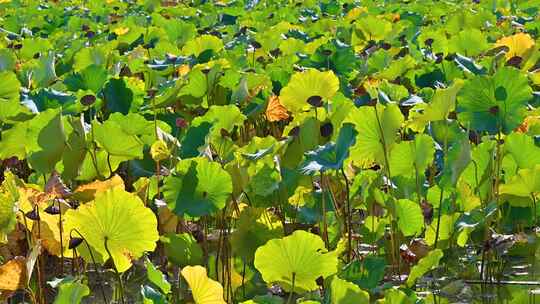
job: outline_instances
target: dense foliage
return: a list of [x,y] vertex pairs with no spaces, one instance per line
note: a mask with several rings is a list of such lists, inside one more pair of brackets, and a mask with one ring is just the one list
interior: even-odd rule
[[502,301],[519,304],[535,300],[539,285],[540,145],[540,4],[537,0],[505,1],[289,0],[176,1],[144,0],[0,0],[0,296],[15,303],[225,303],[440,303]]

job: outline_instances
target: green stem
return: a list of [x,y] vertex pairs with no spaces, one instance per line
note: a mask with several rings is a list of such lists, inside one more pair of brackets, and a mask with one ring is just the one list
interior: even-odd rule
[[[444,188],[440,187],[439,205],[438,208],[437,226],[436,231],[434,246],[434,248],[437,248],[438,241],[439,239],[440,225],[442,210],[442,205],[444,194]],[[448,131],[446,128],[446,131],[443,144],[443,152],[444,150],[443,157],[443,163],[445,167],[449,164],[447,164],[448,144]],[[445,126],[448,127],[448,125],[446,121],[445,122]]]
[[350,262],[352,254],[352,217],[351,210],[350,197],[350,193],[349,182],[343,167],[341,169],[341,173],[345,181],[346,189],[346,203],[347,213],[346,218],[348,234],[348,245],[347,262]]
[[437,244],[438,244],[440,228],[441,217],[442,211],[441,213],[442,208],[442,204],[444,193],[444,188],[441,188],[440,191],[439,204],[437,220],[436,232],[435,237],[434,248],[437,248]]
[[[392,230],[390,236],[391,236],[392,250],[392,256],[397,265],[397,272],[399,276],[399,279],[401,282],[400,262],[399,245],[398,247],[399,242],[397,239],[397,233],[396,217],[395,208],[391,208],[392,217],[391,226]],[[377,109],[377,104],[373,107],[381,139],[382,149],[383,147],[384,160],[385,164],[384,165],[390,186],[388,191],[392,194],[393,190],[392,185],[390,168],[387,148],[386,141],[381,123]]]
[[60,252],[61,256],[60,265],[60,272],[63,276],[64,259],[64,255],[63,236],[63,231],[62,214],[62,210],[61,203],[62,202],[58,201],[59,213],[59,226],[60,246]]
[[320,171],[320,185],[322,197],[321,202],[322,200],[322,219],[323,223],[322,236],[326,247],[328,250],[329,246],[328,231],[328,227],[326,215],[326,204],[325,199],[324,180],[324,176],[322,171]]
[[107,244],[108,243],[108,239],[109,238],[105,237],[104,242],[104,246],[107,253],[111,259],[112,260],[113,268],[117,280],[119,285],[120,297],[121,303],[125,303],[124,296],[124,288],[121,276],[115,264],[114,260],[110,251]]
[[295,284],[295,280],[296,274],[294,271],[292,274],[292,285],[291,290],[288,297],[287,304],[290,304],[293,296]]
[[[108,301],[103,288],[101,276],[95,259],[90,246],[84,236],[76,229],[72,229],[70,233],[70,237],[71,239],[71,234],[72,232],[76,232],[84,242],[86,246],[95,269],[96,274],[101,293],[103,300],[104,304],[108,303]],[[76,250],[74,247],[74,251]]]

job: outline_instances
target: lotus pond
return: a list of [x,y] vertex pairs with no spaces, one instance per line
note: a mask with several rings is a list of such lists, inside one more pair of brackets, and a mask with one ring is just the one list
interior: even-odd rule
[[104,303],[289,304],[294,303],[357,304],[540,303],[540,2],[536,0],[409,1],[387,0],[214,0],[0,0],[0,301],[8,303]]

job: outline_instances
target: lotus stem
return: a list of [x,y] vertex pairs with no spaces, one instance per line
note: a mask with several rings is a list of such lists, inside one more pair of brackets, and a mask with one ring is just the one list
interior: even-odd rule
[[[397,273],[399,276],[399,280],[401,281],[400,263],[399,246],[399,242],[397,239],[397,230],[395,220],[396,219],[395,208],[392,208],[391,211],[392,214],[391,229],[392,230],[390,236],[391,236],[392,250],[392,257],[397,266]],[[384,157],[384,165],[390,185],[389,186],[389,192],[393,192],[392,187],[390,166],[389,165],[388,153],[386,143],[386,141],[377,109],[377,104],[373,108],[377,122],[378,127],[382,145]]]
[[60,264],[60,272],[63,276],[64,256],[63,236],[63,229],[62,216],[61,203],[59,199],[57,202],[58,203],[59,213],[59,226],[60,246],[60,253],[61,257]]
[[294,293],[295,281],[296,274],[294,271],[292,274],[292,283],[291,290],[288,297],[287,304],[290,304],[292,300],[293,294]]
[[434,248],[437,248],[439,238],[440,224],[441,220],[441,216],[442,212],[441,213],[443,197],[444,193],[444,188],[441,188],[440,190],[439,205],[437,219],[436,231],[434,244]]
[[[100,291],[103,299],[104,303],[108,303],[108,301],[105,292],[103,288],[102,281],[96,261],[93,254],[90,246],[85,238],[78,230],[73,228],[70,232],[70,238],[73,238],[72,235],[73,232],[77,233],[82,240],[83,240],[86,246],[95,269]],[[76,251],[76,248],[74,248],[74,251]]]
[[322,219],[323,223],[322,236],[325,243],[326,248],[329,249],[328,228],[327,220],[326,215],[326,206],[325,197],[324,180],[324,176],[322,171],[320,171],[320,186],[322,197],[321,196],[322,206]]
[[120,296],[121,303],[125,303],[124,294],[124,288],[121,276],[117,268],[111,253],[108,247],[108,239],[106,236],[104,239],[104,246],[107,253],[111,259],[112,260],[113,268],[117,281],[118,281]]
[[344,179],[346,187],[346,203],[347,213],[346,218],[348,234],[348,245],[347,262],[351,262],[352,250],[352,217],[351,213],[350,194],[349,182],[343,167],[341,169],[341,173]]

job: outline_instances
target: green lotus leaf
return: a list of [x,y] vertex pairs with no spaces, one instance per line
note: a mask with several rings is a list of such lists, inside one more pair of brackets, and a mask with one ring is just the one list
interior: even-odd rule
[[[75,210],[71,209],[65,213],[65,231],[77,230],[85,239],[89,246],[105,261],[110,257],[119,272],[124,272],[131,267],[132,260],[141,257],[144,252],[154,250],[159,237],[157,229],[157,219],[153,212],[145,206],[137,195],[127,192],[121,188],[115,187],[97,195],[94,201],[84,204]],[[88,255],[81,253],[87,261],[91,261]],[[71,234],[78,237],[77,233]],[[84,248],[83,244],[78,248]]]
[[0,51],[0,71],[4,72],[7,71],[12,70],[15,68],[17,59],[15,55],[10,49],[5,48],[1,50]]
[[132,88],[128,82],[126,78],[111,78],[105,85],[103,89],[104,100],[106,101],[106,108],[112,112],[119,112],[123,114],[128,114],[128,112],[133,112],[138,109],[142,103],[142,96],[139,96]]
[[282,298],[278,296],[269,295],[265,295],[263,296],[256,296],[256,297],[252,299],[247,301],[241,302],[241,304],[283,304],[284,302],[283,298]]
[[433,139],[429,136],[425,134],[420,134],[415,137],[414,141],[404,141],[396,145],[392,151],[389,161],[392,176],[398,176],[400,175],[409,177],[417,175],[422,176],[424,172],[433,161],[435,150]]
[[492,187],[491,183],[487,177],[489,174],[489,170],[494,161],[493,156],[493,152],[495,148],[496,142],[494,140],[482,142],[478,145],[472,150],[471,155],[472,156],[471,161],[461,175],[460,179],[465,182],[472,186],[484,187],[482,189],[484,191],[492,191]]
[[17,203],[19,199],[19,195],[17,190],[18,179],[13,173],[9,171],[4,171],[4,180],[0,186],[0,244],[7,242],[7,235],[15,228],[16,222]]
[[396,202],[395,206],[398,223],[398,226],[402,232],[406,236],[411,236],[416,235],[422,232],[424,225],[424,218],[422,210],[418,204],[414,202],[407,199],[401,199]]
[[20,83],[15,74],[9,71],[0,72],[0,81],[3,85],[0,89],[0,122],[4,122],[14,120],[18,120],[27,118],[31,115],[30,111],[19,102],[20,87],[21,87]]
[[355,144],[356,137],[357,133],[353,125],[349,123],[344,123],[340,129],[336,143],[330,142],[323,146],[319,146],[316,150],[306,152],[306,159],[300,170],[305,174],[312,174],[328,170],[338,170],[342,168],[345,160],[349,157],[349,148]]
[[455,109],[456,96],[463,86],[464,82],[458,79],[452,86],[445,89],[437,89],[434,94],[430,103],[426,104],[421,104],[411,109],[409,119],[408,126],[412,129],[418,132],[422,132],[427,124],[428,122],[445,120],[448,116],[449,113]]
[[176,234],[168,233],[161,237],[160,241],[164,244],[165,252],[169,261],[174,264],[183,267],[189,265],[200,265],[203,261],[203,251],[195,239],[189,233]]
[[185,214],[194,217],[198,217],[215,213],[224,207],[232,191],[232,181],[230,176],[218,163],[209,161],[205,158],[194,158],[180,161],[177,165],[175,172],[165,179],[163,189],[165,200],[172,211],[181,216]]
[[187,56],[192,55],[197,57],[205,51],[210,50],[216,52],[220,51],[223,47],[223,42],[218,38],[212,35],[202,35],[187,42],[182,50],[183,54]]
[[62,173],[62,178],[66,180],[70,180],[78,176],[87,152],[87,145],[83,120],[77,117],[65,116],[63,125],[66,136],[66,145],[62,155],[62,163],[63,170],[58,170]]
[[440,182],[440,184],[444,189],[444,187],[455,186],[459,178],[470,162],[471,160],[471,145],[466,135],[461,135],[459,139],[452,145],[448,151],[446,162],[444,166]]
[[74,61],[74,65],[73,67],[76,72],[81,71],[88,67],[92,65],[101,66],[106,66],[109,55],[108,45],[103,45],[94,47],[86,48],[82,48],[75,56]]
[[115,156],[127,159],[142,158],[143,154],[144,142],[135,135],[129,133],[129,129],[123,128],[123,126],[114,120],[110,119],[101,124],[95,121],[93,124],[95,141],[109,154]]
[[[537,146],[533,138],[525,134],[521,133],[512,133],[505,138],[504,150],[516,163],[519,168],[523,169],[528,168],[532,168],[536,165],[540,164],[540,147]],[[508,172],[509,175],[513,172]]]
[[[272,158],[275,153],[280,147],[280,145],[275,138],[271,136],[260,138],[262,137],[253,137],[248,144],[238,149],[235,153],[249,161],[266,161]],[[269,161],[273,162],[272,160]]]
[[[455,216],[446,214],[441,215],[439,230],[439,236],[438,240],[439,242],[447,240],[451,237],[454,231],[454,225],[457,219]],[[426,228],[425,237],[426,243],[429,245],[434,245],[436,237],[437,231],[437,226],[438,222],[437,220],[433,220],[430,225]]]
[[144,116],[140,114],[136,113],[129,113],[126,115],[119,113],[114,113],[109,116],[108,122],[113,122],[119,125],[123,131],[127,134],[131,136],[136,136],[141,139],[141,141],[150,146],[156,141],[155,128],[157,124],[158,131],[158,135],[163,136],[164,140],[167,141],[169,140],[164,138],[166,138],[165,133],[170,133],[171,127],[166,123],[162,121],[158,120],[154,123],[153,121],[146,120]]
[[355,284],[342,279],[336,276],[334,276],[330,285],[330,293],[331,303],[340,304],[348,304],[365,303],[369,303],[370,298],[369,293],[363,290]]
[[385,271],[386,262],[384,258],[371,255],[365,257],[365,259],[361,261],[356,260],[345,266],[340,275],[342,277],[346,280],[354,283],[362,288],[370,290],[375,289],[384,277]]
[[311,69],[303,72],[295,73],[291,78],[287,86],[282,89],[280,95],[280,102],[291,112],[296,113],[310,107],[308,99],[312,97],[316,97],[322,100],[327,101],[335,95],[339,88],[339,81],[332,71],[323,72],[313,69]]
[[[325,44],[323,44],[325,40],[322,37],[321,41],[312,41],[308,46],[312,43],[314,45],[321,44],[313,55],[309,59],[308,65],[318,69],[329,69],[340,75],[345,75],[351,72],[356,67],[355,62],[356,59],[353,48],[349,45],[335,39]],[[329,56],[326,54],[329,50],[333,53]],[[307,47],[304,52],[308,52]]]
[[264,218],[262,209],[252,208],[246,208],[241,213],[237,223],[237,229],[232,233],[231,238],[232,250],[246,261],[250,262],[254,260],[254,256],[257,249],[267,243],[271,239],[281,237],[281,225],[272,225],[272,223],[267,223],[262,220]]
[[356,144],[351,148],[351,159],[359,164],[366,165],[375,161],[381,164],[385,164],[385,150],[389,153],[396,143],[397,132],[404,120],[402,115],[397,105],[391,104],[385,106],[378,104],[376,107],[369,107],[365,106],[351,111],[345,121],[353,123],[358,133],[356,140]]
[[221,137],[221,130],[224,130],[228,132],[231,132],[235,126],[241,126],[246,119],[246,117],[240,110],[237,106],[233,105],[226,105],[222,106],[211,106],[209,110],[203,116],[197,117],[192,121],[192,126],[195,127],[199,126],[205,123],[210,123],[212,126],[210,132],[212,137]]
[[143,285],[142,287],[141,285],[141,294],[143,297],[143,303],[146,304],[165,304],[167,303],[166,296],[151,286],[147,285]]
[[407,286],[411,287],[415,283],[417,279],[421,277],[429,271],[438,266],[440,260],[444,255],[442,249],[436,249],[429,252],[427,256],[423,257],[418,263],[418,264],[413,267],[406,282]]
[[207,143],[207,137],[213,125],[207,122],[203,122],[196,126],[190,126],[181,142],[180,153],[181,158],[189,158],[196,157],[201,155],[203,150]]
[[324,278],[336,273],[338,264],[337,257],[334,252],[326,252],[324,243],[320,237],[305,231],[297,230],[292,235],[279,239],[274,239],[269,241],[263,246],[259,247],[255,253],[255,258],[254,265],[261,273],[265,282],[270,283],[278,283],[287,290],[295,292],[316,290],[317,286],[315,280],[321,276]]
[[110,176],[119,166],[121,162],[132,158],[124,156],[118,156],[112,155],[108,153],[103,149],[98,149],[90,153],[85,153],[84,158],[80,167],[77,178],[78,180],[87,181],[97,178],[102,178]]
[[472,29],[468,29],[461,31],[456,35],[452,36],[449,41],[449,52],[462,54],[466,56],[476,56],[481,53],[488,49],[489,47],[485,34],[478,29],[474,28]]
[[43,127],[37,134],[37,143],[39,148],[30,155],[28,156],[28,160],[32,167],[38,171],[44,173],[49,173],[53,171],[57,162],[61,160],[66,144],[66,136],[62,119],[62,115],[59,109],[52,109],[41,113],[40,115],[46,114],[52,116],[50,120]]
[[71,277],[67,277],[60,279],[55,279],[47,283],[53,288],[58,288],[58,293],[53,303],[56,304],[76,304],[81,303],[82,299],[90,294],[90,288],[79,279]]
[[149,281],[156,286],[160,288],[160,289],[163,293],[167,294],[171,292],[171,286],[164,275],[160,270],[155,267],[149,259],[145,259],[145,264],[147,271],[147,276]]
[[23,159],[27,158],[32,168],[42,173],[47,173],[52,172],[57,162],[61,159],[65,146],[66,139],[60,109],[50,109],[40,113],[30,120],[24,122],[16,123],[13,127],[2,134],[2,145],[0,145],[0,159],[6,159],[14,156]]
[[416,294],[415,292],[410,292],[410,294],[408,294],[401,290],[396,288],[391,288],[386,290],[385,290],[383,299],[381,299],[379,304],[413,304],[417,303],[417,299]]
[[201,98],[205,96],[207,92],[209,84],[206,76],[200,69],[196,69],[191,71],[188,76],[188,83],[180,88],[177,94],[181,96],[187,95],[191,96],[195,98]]
[[107,80],[108,76],[107,71],[104,67],[97,65],[90,65],[81,71],[67,77],[65,82],[69,89],[73,91],[82,90],[89,90],[95,93],[100,92]]
[[381,18],[378,18],[374,15],[368,15],[363,18],[359,18],[356,23],[356,35],[362,37],[364,41],[373,40],[377,41],[385,39],[392,31],[392,23],[388,21]]
[[532,98],[532,90],[528,83],[527,77],[514,68],[504,67],[498,70],[493,76],[477,76],[466,83],[460,92],[456,109],[458,114],[458,118],[462,124],[480,132],[488,132],[495,135],[498,131],[508,134],[521,124],[525,116],[527,102]]
[[512,206],[525,207],[534,206],[533,202],[536,202],[537,197],[540,192],[540,163],[534,167],[529,169],[521,169],[508,181],[504,184],[501,184],[499,189],[500,193],[503,197],[507,198]]
[[20,86],[21,86],[16,76],[13,72],[0,72],[0,79],[4,86],[0,90],[0,102],[4,108],[5,103],[14,101],[19,102]]
[[389,80],[393,80],[402,75],[409,70],[415,67],[416,61],[412,56],[408,55],[393,61],[383,70],[376,74],[378,77]]
[[53,83],[57,78],[55,67],[56,62],[56,56],[54,51],[48,51],[43,54],[37,59],[30,61],[23,69],[24,74],[31,79],[32,83],[35,87],[43,88],[47,87]]
[[[275,191],[279,189],[279,183],[281,180],[280,172],[273,163],[270,164],[262,162],[258,162],[253,164],[248,168],[247,172],[249,176],[249,181],[247,185],[247,190],[249,194],[253,193],[255,196],[266,197],[266,199],[262,199],[263,205],[267,206],[271,199],[270,195],[272,195]],[[255,201],[253,203],[258,206],[262,206]]]

